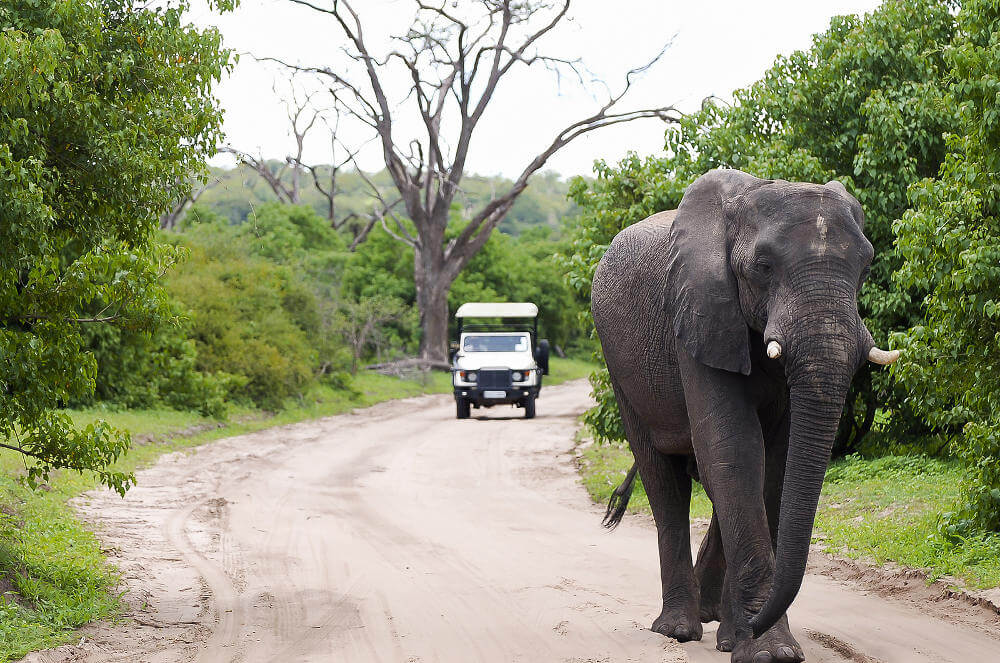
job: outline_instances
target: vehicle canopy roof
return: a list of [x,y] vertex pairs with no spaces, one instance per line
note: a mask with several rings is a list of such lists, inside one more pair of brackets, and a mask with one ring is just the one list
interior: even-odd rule
[[495,303],[485,302],[467,302],[459,307],[455,315],[458,318],[536,318],[538,314],[538,307],[534,303],[526,302],[499,302]]

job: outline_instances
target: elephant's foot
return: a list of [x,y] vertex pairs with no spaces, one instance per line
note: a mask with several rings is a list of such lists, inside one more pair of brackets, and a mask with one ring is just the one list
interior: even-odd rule
[[732,652],[736,641],[736,637],[735,628],[732,620],[728,618],[718,620],[721,621],[716,636],[717,641],[716,646],[716,650],[724,652]]
[[800,645],[791,634],[788,626],[787,617],[783,617],[778,623],[758,638],[752,639],[747,639],[737,642],[732,654],[731,663],[796,663],[804,661],[805,657]]
[[723,613],[721,595],[721,590],[709,593],[705,592],[705,585],[702,584],[701,600],[699,607],[699,614],[701,623],[707,623],[715,621],[723,622]]
[[675,639],[680,642],[685,642],[693,640],[701,640],[703,631],[696,609],[681,609],[665,607],[661,613],[653,623],[650,630]]

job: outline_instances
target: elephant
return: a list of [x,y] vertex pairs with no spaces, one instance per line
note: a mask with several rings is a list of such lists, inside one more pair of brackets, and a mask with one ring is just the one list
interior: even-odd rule
[[[609,502],[605,525],[613,529],[623,516],[638,471],[648,496],[657,531],[662,585],[662,610],[651,629],[681,641],[701,639],[703,622],[720,621],[716,649],[730,652],[733,663],[793,662],[805,660],[784,615],[801,587],[822,483],[852,377],[865,359],[884,365],[896,361],[900,352],[879,350],[857,310],[857,298],[875,251],[865,235],[861,204],[836,180],[824,185],[760,179],[734,169],[717,169],[702,175],[687,188],[677,209],[653,215],[622,230],[611,243],[593,276],[591,308],[626,437],[636,462]],[[693,565],[690,540],[689,513],[692,478],[702,484],[713,505],[712,521]]]

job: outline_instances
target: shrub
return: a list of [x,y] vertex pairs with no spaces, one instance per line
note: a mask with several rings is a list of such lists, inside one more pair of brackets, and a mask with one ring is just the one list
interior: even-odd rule
[[233,393],[237,399],[248,400],[261,407],[278,410],[286,399],[301,394],[314,379],[318,365],[317,352],[309,338],[319,332],[319,316],[315,297],[289,269],[253,254],[245,239],[228,226],[204,224],[172,240],[190,248],[190,257],[183,267],[167,279],[167,292],[189,311],[191,336],[196,347],[196,365],[200,371],[236,375]]

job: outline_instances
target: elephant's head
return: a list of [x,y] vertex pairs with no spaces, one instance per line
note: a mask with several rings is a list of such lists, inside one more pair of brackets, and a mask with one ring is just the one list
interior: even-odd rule
[[751,624],[756,636],[768,629],[785,613],[801,585],[820,491],[850,382],[861,363],[866,359],[885,364],[895,360],[899,353],[879,350],[857,312],[857,294],[873,256],[873,248],[863,233],[864,215],[857,200],[838,182],[820,185],[761,180],[735,170],[713,170],[689,186],[673,222],[666,295],[674,317],[674,331],[682,347],[703,364],[748,375],[751,369],[750,328],[762,334],[768,357],[783,362],[790,395],[790,436],[779,521],[775,574],[768,599]]

